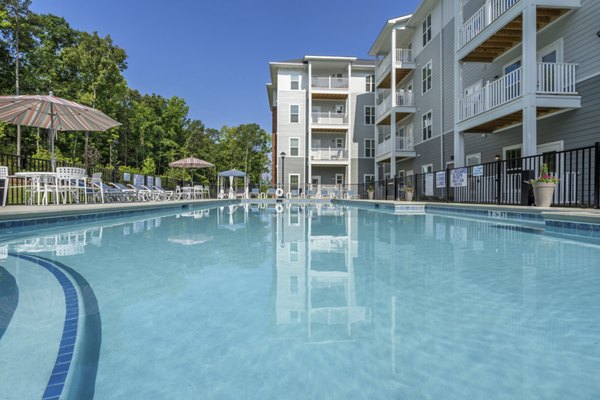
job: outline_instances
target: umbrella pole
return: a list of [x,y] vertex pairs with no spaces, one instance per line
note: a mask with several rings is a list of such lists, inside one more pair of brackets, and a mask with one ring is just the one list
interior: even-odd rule
[[52,172],[56,172],[56,166],[55,145],[55,139],[56,133],[54,127],[54,118],[53,105],[51,102],[50,107],[51,127],[50,126],[51,132],[50,131],[51,137],[51,155],[52,153],[51,162]]

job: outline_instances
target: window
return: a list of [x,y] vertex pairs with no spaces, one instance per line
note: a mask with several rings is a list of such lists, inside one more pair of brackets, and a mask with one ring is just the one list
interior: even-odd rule
[[425,141],[432,138],[432,112],[430,111],[428,112],[422,116],[422,140]]
[[375,107],[373,106],[365,106],[365,120],[364,124],[367,125],[374,125],[375,121]]
[[292,72],[291,77],[291,90],[299,90],[300,88],[300,74],[297,72]]
[[335,106],[335,113],[338,114],[344,114],[344,105],[342,104],[338,104],[336,105]]
[[432,26],[432,18],[430,13],[425,19],[422,24],[422,40],[423,38],[422,44],[424,48],[431,40],[432,36],[431,24]]
[[299,188],[299,174],[289,174],[290,188],[290,190],[298,190]]
[[299,138],[290,138],[290,156],[299,156]]
[[422,92],[423,94],[430,90],[432,87],[432,61],[429,61],[422,69]]
[[299,123],[299,105],[290,105],[290,123]]
[[433,164],[425,164],[427,165],[422,165],[422,173],[429,173],[433,172]]
[[373,139],[365,139],[365,157],[368,158],[374,158],[375,156],[375,140]]
[[375,90],[375,75],[367,75],[366,78],[366,92],[374,92]]
[[522,152],[522,145],[517,145],[515,146],[505,147],[503,150],[504,159],[507,160],[507,169],[509,170],[520,169],[520,163],[519,159],[521,158]]
[[335,140],[335,144],[336,148],[344,148],[344,139],[342,138],[336,138]]
[[290,294],[293,295],[297,295],[299,292],[298,276],[290,276],[290,281],[289,285],[290,289]]
[[338,187],[342,187],[344,184],[344,174],[335,174],[335,182]]
[[474,154],[468,155],[466,157],[466,166],[470,166],[477,165],[481,163],[481,153],[476,153],[478,154]]
[[375,175],[373,174],[364,174],[364,183],[368,185],[369,184],[371,184],[375,182]]
[[[298,262],[299,260],[299,249],[298,242],[292,242],[290,243],[289,254],[289,261],[292,262]],[[297,277],[294,278],[296,278],[296,287],[297,285]],[[298,294],[296,293],[298,292],[294,293],[292,290],[292,294]],[[290,277],[291,281],[294,277]]]

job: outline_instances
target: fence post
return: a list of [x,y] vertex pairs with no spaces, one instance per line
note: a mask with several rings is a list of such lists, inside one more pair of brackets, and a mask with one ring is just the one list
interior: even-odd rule
[[594,165],[595,163],[594,178],[594,208],[596,209],[600,208],[600,142],[595,142],[595,160]]
[[414,185],[415,201],[418,201],[420,197],[419,198],[418,188],[419,174],[414,174],[413,177],[414,181]]
[[395,201],[399,201],[400,199],[398,187],[397,180],[397,176],[394,176],[394,199]]
[[497,170],[496,173],[496,204],[501,204],[501,165],[502,161],[498,159],[496,165]]
[[445,194],[446,199],[445,199],[447,203],[450,201],[449,190],[450,192],[450,168],[447,167],[445,171]]

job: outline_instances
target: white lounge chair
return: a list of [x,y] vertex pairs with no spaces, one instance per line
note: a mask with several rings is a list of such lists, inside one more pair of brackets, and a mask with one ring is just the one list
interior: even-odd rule
[[2,182],[3,191],[2,206],[6,206],[8,190],[9,179],[8,174],[8,167],[4,166],[0,166],[0,179]]

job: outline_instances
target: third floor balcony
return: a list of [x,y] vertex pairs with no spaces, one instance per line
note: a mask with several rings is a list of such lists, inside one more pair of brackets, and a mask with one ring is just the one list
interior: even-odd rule
[[347,125],[349,119],[347,113],[341,113],[333,111],[328,112],[313,112],[311,115],[311,124],[319,126],[326,126]]
[[396,75],[396,82],[400,82],[407,74],[414,70],[415,66],[412,49],[395,49],[395,51],[391,52],[377,61],[375,70],[376,82],[378,87],[389,88],[391,84],[391,75],[392,67],[393,65]]
[[579,7],[581,0],[536,0],[536,26],[523,26],[522,9],[532,0],[486,0],[483,6],[465,20],[459,28],[456,44],[459,59],[468,62],[491,62],[499,56],[520,43],[522,39],[522,32],[529,29],[538,31],[554,21],[572,8]]

